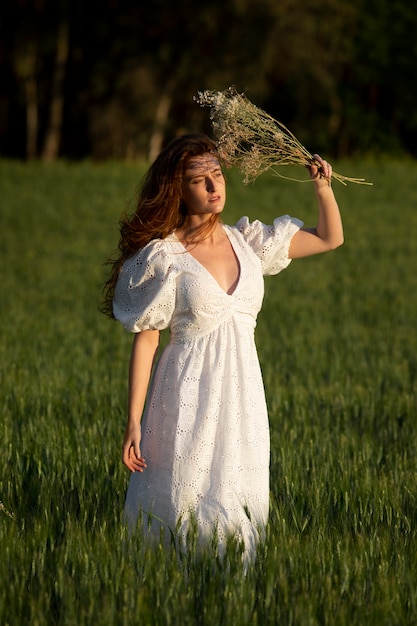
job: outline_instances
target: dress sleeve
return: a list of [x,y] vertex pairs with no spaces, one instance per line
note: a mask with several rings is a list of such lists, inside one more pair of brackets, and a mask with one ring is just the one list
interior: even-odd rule
[[284,269],[290,264],[291,260],[288,256],[289,247],[293,235],[303,226],[303,222],[298,219],[285,215],[275,219],[271,225],[267,225],[257,220],[250,223],[248,217],[242,217],[235,226],[256,255],[260,259],[264,275],[270,275],[277,274]]
[[162,242],[158,241],[149,244],[125,262],[119,275],[114,294],[113,305],[113,312],[116,319],[120,321],[127,331],[136,333],[145,330],[163,330],[169,326],[175,305],[176,283],[173,269],[169,261],[169,257],[162,247]]

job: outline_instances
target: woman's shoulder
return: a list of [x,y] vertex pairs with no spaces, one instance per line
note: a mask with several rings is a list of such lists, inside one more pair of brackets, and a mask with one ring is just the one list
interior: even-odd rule
[[288,215],[283,215],[274,219],[271,224],[266,224],[258,220],[250,221],[248,217],[244,216],[231,229],[235,236],[241,238],[245,245],[249,246],[255,254],[261,261],[264,274],[276,274],[287,266],[290,262],[288,255],[289,247],[291,239],[295,233],[302,227],[303,222]]
[[145,288],[148,294],[156,293],[164,287],[172,284],[172,280],[176,274],[176,266],[173,262],[174,255],[169,253],[172,245],[171,242],[164,239],[156,239],[151,241],[127,259],[125,261],[119,273],[115,290],[115,301],[123,299],[126,292],[132,293],[137,291],[143,294]]
[[158,239],[150,242],[125,261],[118,278],[114,293],[113,306],[114,317],[120,321],[126,329],[135,332],[148,329],[160,329],[167,328],[175,303],[175,281],[176,273],[170,263],[168,251],[169,246],[165,240]]
[[298,228],[303,223],[299,220],[287,214],[274,218],[272,222],[268,224],[258,219],[250,220],[248,216],[243,216],[233,225],[227,227],[233,230],[240,232],[242,235],[247,236],[274,229],[280,228],[284,228],[289,224],[297,224]]
[[144,266],[166,267],[170,262],[169,256],[173,249],[175,242],[171,236],[164,239],[154,239],[152,240],[126,260],[122,268],[126,270],[135,266],[139,267]]

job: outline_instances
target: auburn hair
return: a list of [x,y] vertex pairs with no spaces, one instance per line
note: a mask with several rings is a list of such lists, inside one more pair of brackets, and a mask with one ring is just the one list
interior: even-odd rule
[[[186,225],[187,219],[187,209],[182,199],[182,186],[186,163],[189,158],[216,151],[216,143],[205,134],[185,134],[171,141],[161,152],[148,169],[140,189],[135,212],[130,216],[125,214],[119,222],[120,236],[118,247],[119,253],[117,257],[106,262],[111,267],[110,274],[103,287],[104,299],[99,310],[113,319],[113,296],[119,273],[125,261],[155,239],[164,239],[175,230]],[[216,213],[193,237],[193,243],[197,243],[213,229],[220,217]]]

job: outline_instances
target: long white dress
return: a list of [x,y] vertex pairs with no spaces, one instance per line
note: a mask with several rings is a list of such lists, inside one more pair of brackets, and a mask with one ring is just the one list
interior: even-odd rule
[[170,329],[170,340],[159,360],[153,376],[142,423],[141,451],[147,463],[145,471],[131,474],[124,511],[131,526],[136,525],[139,513],[149,531],[159,536],[161,526],[184,540],[191,517],[197,523],[199,538],[212,538],[215,528],[221,551],[230,534],[244,541],[246,553],[252,553],[267,522],[269,503],[269,425],[262,377],[254,339],[254,330],[264,294],[263,274],[277,274],[289,264],[288,251],[291,238],[302,225],[302,221],[282,215],[271,226],[243,218],[234,226],[223,226],[240,264],[240,277],[233,294],[228,295],[211,275],[183,246],[174,234],[162,240],[154,240],[125,263],[116,286],[113,307],[115,316],[128,331],[137,332],[147,329]]

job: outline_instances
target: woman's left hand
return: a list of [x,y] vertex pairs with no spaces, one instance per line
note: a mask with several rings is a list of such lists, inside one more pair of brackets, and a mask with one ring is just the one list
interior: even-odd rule
[[331,186],[332,168],[331,164],[326,161],[318,154],[313,155],[314,162],[309,166],[310,176],[312,180],[318,183],[321,181],[323,181],[320,186],[326,185]]

